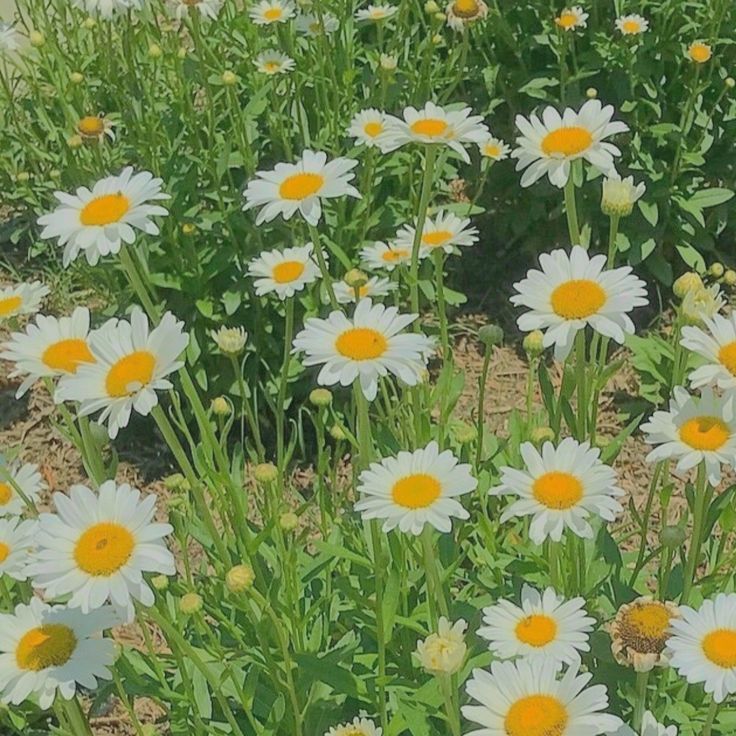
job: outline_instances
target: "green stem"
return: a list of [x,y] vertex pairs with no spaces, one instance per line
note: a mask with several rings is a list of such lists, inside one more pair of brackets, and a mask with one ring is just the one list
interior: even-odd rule
[[638,672],[636,680],[636,699],[633,717],[633,728],[638,734],[641,730],[646,704],[647,696],[647,689],[650,672]]
[[477,442],[475,458],[475,469],[476,473],[479,471],[483,448],[485,423],[484,418],[484,406],[487,380],[492,352],[491,346],[486,346],[479,383],[478,401],[476,423],[477,421]]
[[452,736],[461,736],[461,727],[460,714],[456,703],[453,696],[453,684],[451,675],[445,674],[438,675],[444,700],[447,719],[451,730]]
[[444,290],[444,250],[439,246],[434,253],[434,261],[438,307],[440,326],[440,332],[442,351],[442,356],[446,361],[449,356],[449,344],[448,323],[446,311],[446,306]]
[[[419,258],[422,236],[431,194],[435,161],[437,152],[435,145],[429,145],[426,150],[424,162],[424,171],[418,211],[415,225],[416,229],[412,246],[410,270],[410,284],[411,306],[412,312],[419,314]],[[415,324],[415,330],[419,329],[418,320]]]
[[708,487],[706,475],[705,461],[698,466],[696,484],[694,491],[694,507],[692,536],[685,569],[683,589],[680,604],[685,606],[688,602],[697,572],[697,568],[703,539],[704,526],[708,497]]
[[580,238],[580,231],[577,210],[573,167],[571,166],[569,177],[564,189],[565,208],[571,245],[581,245]]
[[86,716],[81,706],[77,697],[75,697],[64,703],[64,710],[73,732],[74,736],[92,736],[92,731]]
[[710,705],[708,711],[705,724],[700,736],[711,736],[712,730],[719,708],[720,704],[713,700]]
[[585,330],[581,328],[578,332],[575,339],[576,345],[576,356],[575,363],[578,404],[578,441],[584,441],[587,433],[587,415],[588,411],[587,398],[586,353]]
[[321,239],[317,227],[307,222],[308,229],[314,248],[314,250],[330,303],[333,309],[339,309],[339,305],[336,298],[334,290],[331,276],[328,269],[321,243]]
[[432,528],[426,523],[421,535],[425,571],[427,578],[427,589],[428,607],[433,630],[437,630],[437,604],[442,615],[449,619],[449,610],[439,572],[439,562],[436,556]]
[[284,430],[285,418],[285,405],[291,355],[294,326],[294,306],[295,298],[286,299],[285,310],[284,350],[280,377],[276,410],[277,444],[277,463],[281,476],[285,473],[284,462],[285,434]]
[[611,268],[614,266],[616,254],[616,243],[620,220],[620,216],[616,215],[611,215],[609,222],[609,237],[608,248],[607,267]]

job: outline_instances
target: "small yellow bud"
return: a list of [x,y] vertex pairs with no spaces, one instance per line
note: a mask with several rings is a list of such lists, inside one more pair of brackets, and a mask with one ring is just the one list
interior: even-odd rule
[[187,56],[188,50],[185,46],[181,46],[178,50],[177,55],[179,59],[183,59]]
[[181,612],[186,615],[191,615],[197,613],[203,609],[203,599],[199,594],[192,592],[184,594],[179,602],[179,607]]
[[83,22],[82,25],[84,29],[89,30],[90,30],[95,28],[97,24],[95,19],[91,17],[87,17]]
[[75,149],[80,148],[83,144],[83,140],[81,136],[75,134],[71,136],[67,139],[67,144],[70,148]]
[[84,80],[84,75],[80,72],[72,72],[69,77],[71,83],[77,85],[81,84]]
[[288,532],[293,531],[297,527],[299,519],[297,515],[292,511],[282,513],[279,519],[279,523],[282,529]]
[[238,76],[230,70],[225,70],[222,74],[221,78],[223,83],[227,86],[233,86],[237,84],[238,80]]
[[158,59],[162,57],[163,52],[161,48],[158,44],[150,44],[148,51],[148,56],[153,59]]
[[362,287],[368,282],[368,276],[364,272],[358,269],[352,269],[345,274],[344,280],[347,285],[353,289]]
[[394,71],[397,67],[397,57],[395,56],[382,53],[379,58],[379,64],[382,70],[387,72]]
[[428,0],[424,5],[424,9],[427,14],[432,15],[436,14],[436,13],[440,12],[440,8],[438,4],[433,0]]
[[727,88],[732,89],[736,86],[736,79],[733,79],[735,78],[728,76],[725,80],[725,84]]
[[192,223],[183,223],[181,226],[182,233],[188,236],[194,234],[196,231],[196,226]]
[[333,439],[337,441],[342,441],[347,439],[347,435],[343,429],[340,425],[334,424],[330,429],[330,434]]
[[26,183],[30,181],[31,175],[27,172],[19,172],[16,176],[16,178],[17,182],[22,183]]
[[236,356],[242,353],[245,347],[247,340],[247,334],[243,327],[235,328],[228,328],[224,326],[212,334],[213,339],[222,354],[229,356]]
[[696,272],[687,272],[676,279],[673,285],[673,292],[676,297],[682,300],[689,292],[703,288],[703,283],[701,278]]
[[232,593],[241,593],[250,589],[254,583],[255,577],[253,569],[249,566],[244,564],[233,566],[226,574],[225,581],[227,589]]
[[444,41],[444,37],[440,34],[439,33],[433,35],[431,40],[434,45],[439,45]]
[[527,357],[532,358],[540,356],[544,351],[544,334],[539,330],[534,330],[524,337],[522,345]]
[[502,328],[495,324],[487,324],[480,328],[478,333],[478,337],[481,342],[488,347],[499,345],[503,342],[504,336],[504,332]]
[[447,17],[445,13],[440,12],[433,14],[433,17],[436,21],[440,23],[444,23],[446,21]]
[[32,46],[38,48],[42,47],[45,43],[45,38],[44,34],[38,31],[34,30],[29,33],[29,40]]
[[52,169],[49,173],[50,178],[55,179],[59,179],[61,176],[61,171],[58,169]]
[[538,427],[533,429],[530,435],[531,440],[535,445],[540,445],[548,441],[553,441],[555,436],[553,430],[549,427]]
[[212,412],[217,416],[227,416],[231,413],[231,409],[230,404],[227,399],[223,396],[218,396],[212,400],[211,405]]
[[708,274],[712,277],[717,279],[722,277],[725,272],[725,268],[722,263],[718,262],[714,262],[708,269]]
[[316,388],[310,392],[309,399],[312,404],[319,407],[328,407],[332,402],[332,393],[329,389],[323,388]]
[[157,575],[151,578],[151,583],[156,591],[164,591],[168,588],[169,582],[169,578],[165,575]]
[[598,90],[595,88],[591,87],[586,90],[586,97],[589,99],[596,99],[598,95]]
[[478,436],[478,432],[476,426],[457,420],[451,426],[451,432],[456,441],[460,444],[467,444],[476,440]]
[[736,271],[732,270],[733,269],[729,269],[725,271],[723,278],[723,283],[728,286],[732,286],[736,285]]
[[278,469],[273,463],[260,463],[254,467],[254,476],[257,482],[263,484],[273,483],[278,477]]

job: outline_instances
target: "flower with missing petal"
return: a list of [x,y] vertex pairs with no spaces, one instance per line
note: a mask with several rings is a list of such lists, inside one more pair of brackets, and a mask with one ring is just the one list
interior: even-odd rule
[[426,639],[418,641],[415,656],[423,668],[429,673],[435,675],[450,675],[459,671],[462,667],[467,651],[467,646],[464,640],[464,634],[467,628],[467,624],[462,618],[452,624],[447,618],[443,616],[438,620],[438,629],[436,633],[431,633]]

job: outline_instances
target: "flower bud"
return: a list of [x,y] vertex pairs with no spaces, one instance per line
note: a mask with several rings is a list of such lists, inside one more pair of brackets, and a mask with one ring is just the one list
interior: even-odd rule
[[188,51],[187,47],[183,46],[182,46],[177,50],[177,55],[179,59],[183,59],[186,58]]
[[667,525],[661,530],[660,537],[661,544],[666,548],[677,549],[683,545],[687,536],[685,530],[681,527],[677,525]]
[[212,334],[213,339],[221,352],[227,356],[236,356],[243,352],[247,339],[247,334],[243,327],[235,328],[228,328],[223,326],[216,332]]
[[362,271],[358,269],[352,269],[345,274],[344,281],[350,288],[357,289],[365,285],[368,281],[368,276]]
[[433,0],[427,0],[424,5],[424,11],[429,15],[433,15],[440,12],[440,8],[438,4]]
[[444,36],[441,34],[437,33],[432,36],[431,40],[434,45],[440,45],[444,40]]
[[504,337],[504,333],[502,328],[495,324],[487,324],[480,328],[478,334],[478,338],[486,347],[491,347],[502,344]]
[[83,138],[79,135],[76,134],[71,136],[67,140],[67,144],[70,148],[75,149],[80,148],[83,144]]
[[460,444],[468,444],[476,440],[478,436],[478,432],[476,426],[459,420],[457,420],[450,427],[451,432],[456,441]]
[[722,277],[725,272],[725,268],[722,263],[718,262],[714,262],[708,269],[708,274],[712,277],[718,279]]
[[725,271],[723,278],[723,282],[728,286],[732,286],[736,285],[736,271],[729,269]]
[[331,427],[329,431],[332,438],[337,441],[343,441],[347,439],[347,435],[345,433],[343,429],[340,425],[335,424]]
[[253,569],[249,565],[241,564],[233,567],[226,573],[225,581],[227,589],[232,593],[241,593],[250,589],[254,583],[255,577]]
[[162,592],[168,589],[169,584],[169,580],[168,576],[164,575],[157,575],[151,578],[151,583],[155,590]]
[[192,223],[183,223],[181,226],[181,230],[184,235],[189,236],[196,232],[196,226]]
[[36,30],[32,30],[29,35],[29,40],[32,46],[38,48],[42,47],[45,43],[45,38],[44,34]]
[[70,74],[69,78],[71,83],[77,85],[81,84],[84,80],[84,75],[80,72],[75,71]]
[[148,56],[153,59],[158,59],[162,57],[163,52],[161,48],[158,44],[151,44],[148,49]]
[[544,426],[542,427],[536,427],[531,431],[530,436],[531,441],[536,445],[541,445],[545,442],[554,440],[555,436],[554,432],[551,427]]
[[97,24],[95,19],[91,17],[87,17],[82,24],[83,28],[87,30],[91,30],[95,28]]
[[275,482],[278,477],[278,469],[273,463],[260,463],[254,467],[254,476],[257,482],[261,484],[266,484]]
[[310,392],[309,397],[310,402],[315,406],[320,407],[328,407],[332,402],[332,393],[329,389],[323,388],[316,388]]
[[160,736],[160,732],[155,725],[151,724],[143,724],[141,727],[141,732],[142,736]]
[[595,87],[591,87],[586,90],[586,97],[589,99],[596,99],[598,95],[598,91]]
[[544,334],[539,330],[534,330],[525,336],[522,343],[524,350],[528,358],[535,358],[540,356],[544,351]]
[[642,183],[635,185],[632,176],[622,179],[616,175],[603,179],[601,209],[604,214],[610,217],[627,217],[632,213],[634,205],[646,191],[646,186]]
[[379,62],[380,68],[384,71],[388,72],[393,71],[397,68],[397,56],[381,53],[379,58]]
[[229,70],[225,70],[222,74],[221,78],[224,85],[229,86],[233,86],[237,84],[238,80],[238,76],[233,72]]
[[227,416],[230,414],[231,410],[230,404],[227,399],[223,396],[218,396],[212,400],[211,405],[212,412],[217,416]]
[[736,86],[736,79],[733,79],[735,78],[728,76],[725,80],[725,84],[727,88],[732,89]]
[[293,531],[298,525],[299,520],[297,514],[291,511],[289,511],[281,514],[279,518],[279,523],[281,527],[284,531],[289,532]]
[[31,177],[30,173],[24,171],[20,172],[16,175],[16,181],[20,183],[25,183],[29,182]]
[[433,15],[434,20],[435,20],[440,23],[444,23],[445,22],[447,18],[446,14],[442,12],[438,12]]
[[673,293],[677,298],[682,299],[690,292],[699,289],[703,289],[703,283],[701,278],[696,272],[690,271],[692,272],[687,272],[676,279],[673,285]]
[[182,596],[179,602],[179,608],[182,613],[186,615],[191,615],[200,612],[203,607],[203,599],[198,593],[190,592]]

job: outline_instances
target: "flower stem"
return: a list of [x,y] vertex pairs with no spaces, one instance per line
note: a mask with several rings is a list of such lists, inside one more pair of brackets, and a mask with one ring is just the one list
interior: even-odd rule
[[694,492],[694,506],[692,536],[685,569],[683,589],[680,604],[685,606],[688,602],[690,594],[695,580],[703,537],[705,517],[708,505],[709,496],[706,476],[705,461],[698,466],[696,484]]
[[92,736],[92,731],[86,716],[81,706],[77,697],[75,697],[64,703],[64,711],[72,729],[74,736]]
[[485,423],[484,418],[484,406],[487,380],[492,352],[492,346],[486,346],[479,383],[478,401],[476,422],[477,424],[477,442],[475,460],[475,469],[476,473],[479,471],[483,448]]
[[611,215],[609,223],[609,239],[608,246],[607,267],[611,269],[614,265],[616,256],[616,243],[620,220],[620,216],[616,215]]
[[294,326],[294,298],[287,298],[285,305],[285,317],[284,348],[276,409],[277,445],[277,464],[282,477],[284,472],[284,449],[285,441],[284,432],[285,412],[284,407],[288,382],[288,378],[291,355]]
[[311,238],[318,264],[327,292],[330,303],[333,309],[338,309],[339,307],[335,294],[330,273],[328,269],[321,243],[320,235],[316,226],[309,223],[307,223],[309,233]]
[[720,704],[713,700],[710,705],[707,715],[705,724],[700,736],[711,736],[713,724],[714,724]]
[[645,710],[647,695],[647,689],[650,673],[648,672],[638,672],[636,680],[636,699],[633,717],[633,727],[636,732],[640,732],[642,726],[643,716]]
[[565,208],[571,245],[581,245],[580,240],[580,231],[578,219],[575,190],[575,186],[572,167],[566,184],[564,190]]
[[[422,236],[431,194],[435,160],[437,151],[435,145],[429,145],[426,150],[422,185],[416,221],[415,225],[416,229],[412,246],[410,270],[410,284],[411,306],[412,312],[419,314],[419,258]],[[414,326],[418,330],[419,326],[417,321]]]

